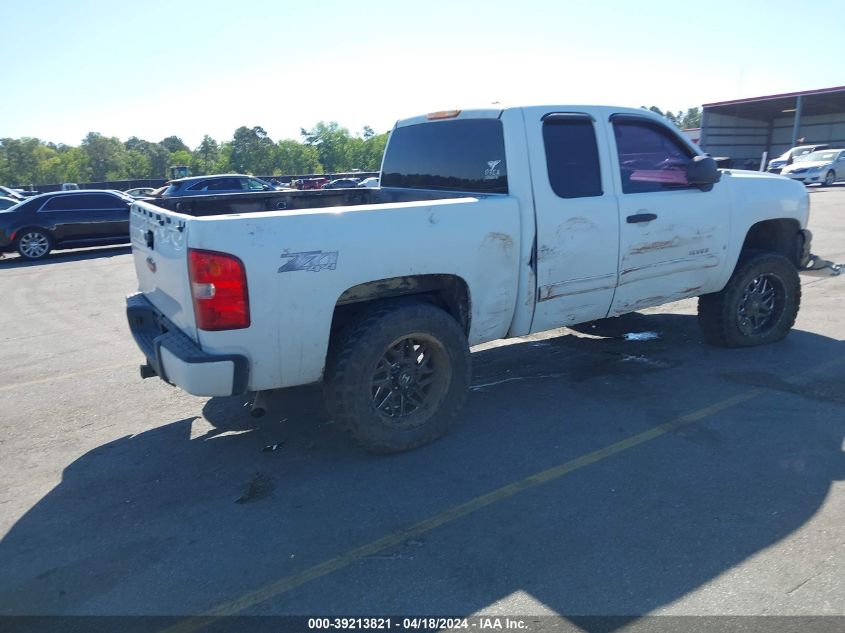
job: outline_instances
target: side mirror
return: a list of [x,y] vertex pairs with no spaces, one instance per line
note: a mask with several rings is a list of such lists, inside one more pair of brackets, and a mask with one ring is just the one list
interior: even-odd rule
[[698,186],[703,191],[709,191],[715,183],[720,182],[721,174],[714,159],[708,156],[695,156],[687,165],[686,173],[687,183]]

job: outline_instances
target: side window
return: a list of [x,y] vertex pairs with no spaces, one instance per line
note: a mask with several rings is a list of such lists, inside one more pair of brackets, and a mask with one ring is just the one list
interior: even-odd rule
[[187,190],[194,191],[203,191],[207,190],[210,181],[206,180],[202,180],[191,186]]
[[238,178],[226,177],[208,181],[207,191],[238,191],[242,189],[241,184]]
[[67,211],[91,208],[88,205],[91,195],[63,195],[54,197],[47,202],[42,209],[44,211]]
[[657,123],[627,119],[621,119],[613,122],[621,176],[623,193],[657,192],[691,187],[686,178],[686,167],[693,155],[692,151],[688,148],[667,129]]
[[90,195],[90,202],[87,208],[103,210],[108,209],[118,209],[126,205],[116,197],[106,194]]
[[264,184],[260,181],[256,179],[250,178],[245,179],[245,182],[243,188],[247,190],[254,191],[264,191]]
[[602,195],[601,176],[596,137],[592,121],[586,118],[563,116],[559,119],[553,115],[543,121],[543,134],[549,182],[555,194],[562,198],[593,197]]

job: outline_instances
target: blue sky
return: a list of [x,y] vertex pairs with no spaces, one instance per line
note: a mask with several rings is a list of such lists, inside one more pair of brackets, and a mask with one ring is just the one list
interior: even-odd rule
[[808,6],[785,1],[711,0],[681,3],[610,0],[535,2],[461,1],[369,2],[356,6],[348,2],[225,1],[73,2],[3,2],[4,35],[0,43],[5,92],[0,102],[0,138],[30,136],[76,145],[89,130],[125,139],[133,135],[153,141],[175,134],[194,147],[206,133],[219,140],[228,140],[239,125],[262,125],[274,139],[299,138],[299,128],[334,119],[356,133],[365,124],[386,132],[397,118],[434,110],[494,103],[608,103],[633,106],[650,105],[676,110],[709,102],[845,84],[841,47],[845,26],[844,11],[809,13]]

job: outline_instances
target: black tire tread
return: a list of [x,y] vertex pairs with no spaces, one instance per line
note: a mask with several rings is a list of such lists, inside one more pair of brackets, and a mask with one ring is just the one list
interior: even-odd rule
[[[722,347],[742,347],[757,344],[740,338],[731,331],[731,324],[733,319],[729,294],[735,291],[737,282],[762,261],[769,258],[776,258],[793,268],[793,264],[784,256],[776,253],[758,250],[748,250],[742,254],[730,279],[723,290],[719,292],[701,295],[698,302],[698,321],[704,340],[711,345]],[[801,295],[801,285],[796,268],[794,278],[794,289],[795,294],[794,309],[786,317],[783,338],[794,325],[800,305]]]
[[[366,450],[373,453],[388,454],[412,449],[434,441],[444,434],[443,425],[432,425],[428,432],[418,435],[413,441],[400,444],[375,441],[365,433],[351,405],[356,395],[351,377],[360,375],[371,370],[363,365],[361,355],[357,353],[359,346],[365,344],[365,340],[381,327],[386,319],[414,319],[422,314],[427,318],[440,320],[443,326],[451,329],[465,341],[465,335],[456,320],[444,311],[429,303],[414,301],[388,304],[375,308],[362,314],[339,334],[333,342],[329,355],[324,383],[326,403],[335,420]],[[443,418],[446,427],[455,418],[465,402],[468,390],[462,387]],[[471,378],[468,346],[466,346],[466,375],[453,377],[468,386]]]

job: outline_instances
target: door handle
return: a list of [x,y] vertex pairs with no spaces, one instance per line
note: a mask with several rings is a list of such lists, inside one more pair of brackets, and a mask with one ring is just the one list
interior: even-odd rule
[[641,213],[633,215],[627,216],[627,223],[637,223],[648,222],[656,219],[657,215],[653,213]]

